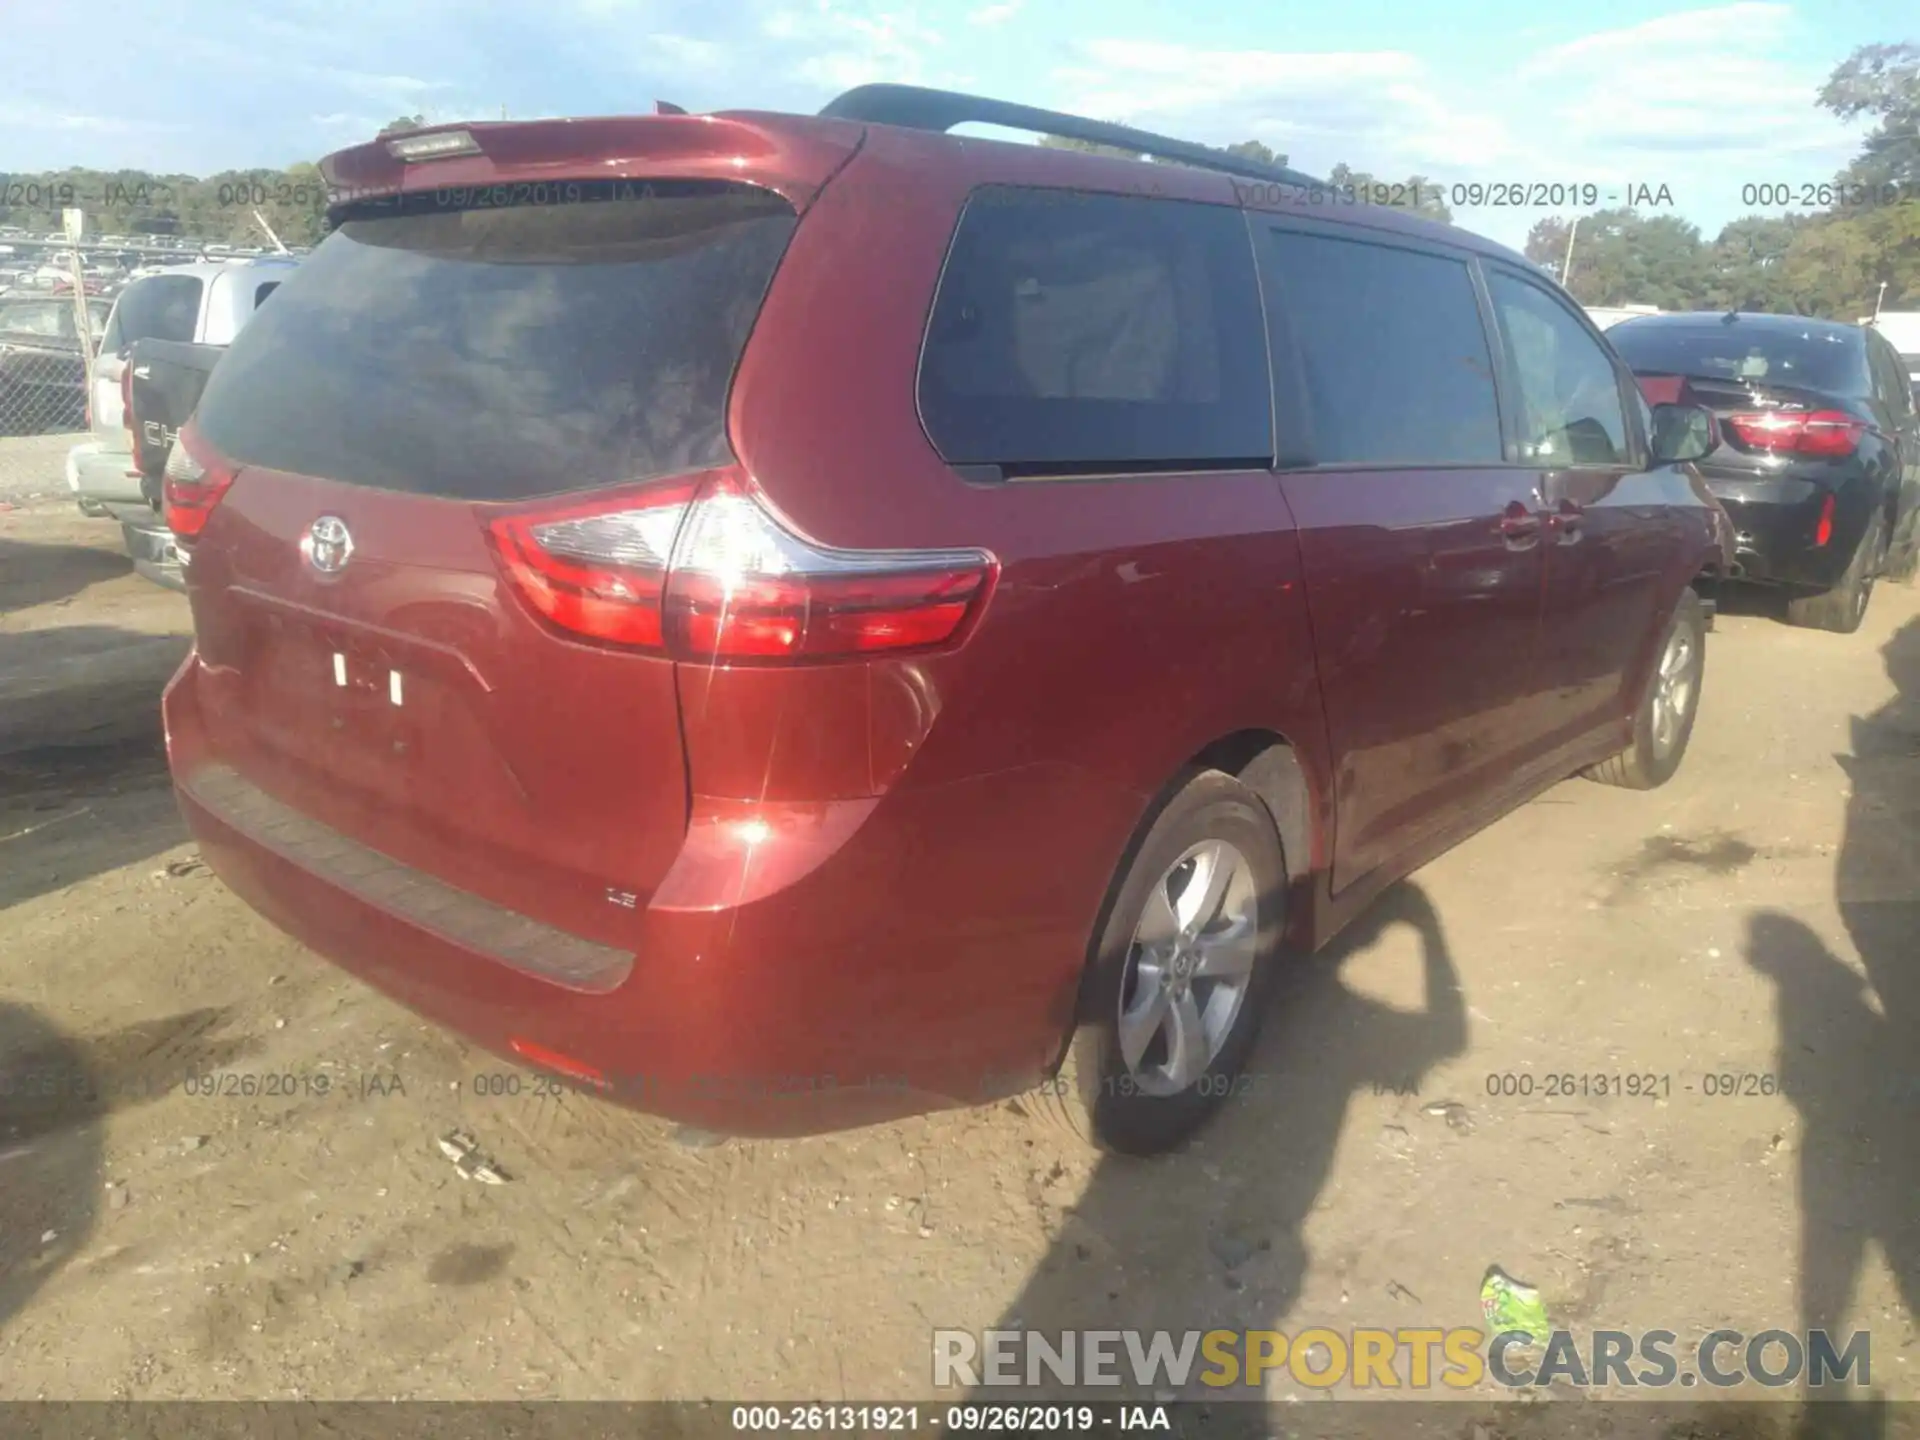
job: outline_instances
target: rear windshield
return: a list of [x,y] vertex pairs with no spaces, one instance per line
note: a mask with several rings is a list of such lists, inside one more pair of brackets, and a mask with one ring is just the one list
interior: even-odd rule
[[243,330],[208,384],[197,421],[210,443],[235,461],[385,489],[481,500],[508,500],[707,467],[729,459],[724,412],[731,376],[797,217],[786,200],[763,190],[714,182],[597,183],[553,187],[567,203],[455,208],[444,190],[348,214]]
[[153,339],[185,343],[193,342],[201,299],[202,281],[194,276],[160,274],[135,281],[123,292],[114,308],[100,346],[105,353],[121,353],[138,340]]
[[1680,325],[1646,321],[1626,321],[1607,330],[1607,339],[1637,374],[1667,374],[1773,383],[1850,396],[1866,396],[1872,389],[1863,340],[1859,333],[1812,323],[1806,329],[1742,326],[1739,322]]

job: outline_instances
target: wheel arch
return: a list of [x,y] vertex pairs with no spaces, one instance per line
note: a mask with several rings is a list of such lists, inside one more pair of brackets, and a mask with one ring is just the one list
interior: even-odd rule
[[1311,907],[1315,849],[1313,796],[1304,767],[1294,744],[1285,736],[1271,729],[1248,728],[1217,737],[1180,764],[1144,809],[1118,861],[1086,941],[1070,1026],[1062,1042],[1063,1055],[1074,1029],[1086,1019],[1095,952],[1125,878],[1154,823],[1166,806],[1198,773],[1215,769],[1236,778],[1259,798],[1275,826],[1286,876],[1284,932],[1289,947],[1305,947],[1312,932]]

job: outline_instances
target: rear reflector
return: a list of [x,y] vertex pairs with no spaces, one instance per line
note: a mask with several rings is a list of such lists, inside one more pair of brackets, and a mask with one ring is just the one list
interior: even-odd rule
[[1824,547],[1831,541],[1836,503],[1836,496],[1830,491],[1824,498],[1816,528],[1814,543],[1815,547]]
[[529,604],[550,622],[578,636],[706,664],[810,661],[935,648],[955,643],[984,604],[998,565],[981,550],[851,551],[820,547],[794,534],[768,510],[744,474],[729,468],[580,506],[520,512],[488,521],[488,532],[504,569]]
[[605,1073],[595,1067],[521,1037],[511,1037],[508,1043],[513,1052],[535,1065],[602,1089],[609,1088]]
[[164,467],[162,487],[164,515],[168,528],[177,537],[188,540],[200,534],[210,513],[230,488],[238,471],[207,447],[189,421],[176,438]]
[[1723,418],[1722,424],[1744,443],[1757,449],[1823,457],[1841,457],[1853,454],[1867,425],[1855,417],[1840,411],[1823,410],[1808,412],[1768,412],[1731,414]]
[[456,130],[397,137],[387,142],[387,151],[396,158],[409,162],[477,155],[483,153],[479,145],[468,131]]

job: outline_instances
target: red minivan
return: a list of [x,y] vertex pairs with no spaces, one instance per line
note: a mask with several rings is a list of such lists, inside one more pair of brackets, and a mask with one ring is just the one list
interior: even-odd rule
[[[645,1110],[734,1134],[795,1134],[1039,1089],[1096,1144],[1138,1154],[1175,1146],[1234,1088],[1277,965],[1324,942],[1390,882],[1572,771],[1650,788],[1678,766],[1696,713],[1708,613],[1692,585],[1724,560],[1724,518],[1685,462],[1713,443],[1707,411],[1646,403],[1582,311],[1528,261],[1479,238],[1200,146],[977,98],[882,85],[849,93],[816,117],[744,112],[438,127],[331,156],[334,228],[218,364],[165,484],[187,547],[196,644],[163,705],[173,773],[187,820],[223,881],[278,925],[399,1000],[490,1048]],[[970,119],[1092,139],[1182,162],[1162,164],[945,133]]]

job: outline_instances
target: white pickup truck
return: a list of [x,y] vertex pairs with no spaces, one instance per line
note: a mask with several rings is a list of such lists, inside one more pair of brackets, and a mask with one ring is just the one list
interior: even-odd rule
[[136,340],[151,339],[227,346],[269,294],[295,270],[297,259],[266,257],[177,265],[134,280],[116,300],[101,340],[87,407],[91,439],[73,448],[66,461],[67,484],[84,513],[112,517],[122,524],[127,546],[140,572],[161,583],[177,586],[181,580],[171,537],[135,463],[133,437],[126,427],[124,400],[128,354]]

